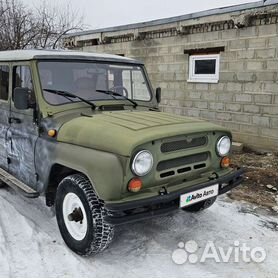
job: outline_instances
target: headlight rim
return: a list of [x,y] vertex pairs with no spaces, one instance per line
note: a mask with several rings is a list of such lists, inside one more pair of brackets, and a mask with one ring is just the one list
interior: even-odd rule
[[[230,136],[226,135],[219,137],[216,144],[216,151],[218,156],[223,157],[227,156],[230,153],[232,144],[232,140]],[[225,139],[228,138],[230,142],[230,147],[228,151],[229,152],[224,153],[226,154],[221,154],[219,150],[220,149],[220,145],[224,138]]]
[[[141,177],[145,176],[150,173],[153,168],[154,162],[153,154],[148,150],[144,149],[143,150],[139,150],[133,157],[132,161],[131,166],[132,173],[139,177]],[[141,174],[136,171],[135,164],[136,160],[140,154],[145,153],[145,152],[151,155],[151,166],[148,171],[142,174]]]

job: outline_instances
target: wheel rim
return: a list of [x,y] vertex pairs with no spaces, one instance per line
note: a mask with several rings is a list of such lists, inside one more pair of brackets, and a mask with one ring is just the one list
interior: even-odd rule
[[84,239],[86,235],[88,227],[88,223],[86,213],[82,202],[78,196],[74,193],[68,193],[65,197],[63,203],[63,216],[64,222],[69,233],[75,240],[80,241]]

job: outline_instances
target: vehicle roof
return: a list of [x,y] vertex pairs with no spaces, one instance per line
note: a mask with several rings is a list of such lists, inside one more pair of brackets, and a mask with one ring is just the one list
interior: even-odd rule
[[87,52],[76,51],[64,50],[39,50],[33,49],[35,50],[20,50],[0,51],[0,61],[22,61],[38,59],[60,59],[83,60],[102,61],[117,62],[121,62],[135,64],[142,64],[142,62],[136,60],[121,56],[117,55],[97,53]]

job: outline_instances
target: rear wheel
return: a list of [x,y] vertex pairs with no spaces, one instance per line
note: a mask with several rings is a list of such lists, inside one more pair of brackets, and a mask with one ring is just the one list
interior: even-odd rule
[[55,203],[57,220],[60,231],[63,238],[68,247],[79,255],[91,255],[96,254],[104,250],[109,244],[112,241],[114,233],[114,227],[106,222],[105,222],[104,218],[107,213],[103,201],[99,199],[95,193],[89,180],[84,176],[80,174],[74,174],[63,179],[59,185],[57,190]]
[[188,212],[198,212],[206,209],[212,206],[216,200],[217,198],[218,197],[214,197],[209,199],[208,199],[192,205],[181,209]]

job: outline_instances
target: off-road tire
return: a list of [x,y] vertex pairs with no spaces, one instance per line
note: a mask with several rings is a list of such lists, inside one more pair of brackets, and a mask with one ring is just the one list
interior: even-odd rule
[[[114,232],[114,227],[103,220],[108,211],[104,207],[104,202],[98,198],[88,178],[80,174],[73,174],[63,179],[60,183],[57,190],[55,202],[56,217],[61,234],[65,242],[70,249],[76,253],[83,256],[88,256],[96,254],[108,247],[113,238]],[[77,195],[81,201],[86,213],[87,221],[87,231],[84,239],[78,240],[72,237],[67,228],[64,220],[63,211],[63,206],[64,198],[69,193],[73,193]]]
[[218,197],[214,197],[209,199],[208,199],[192,205],[181,209],[188,212],[197,212],[207,209],[212,206],[215,202],[217,198]]

